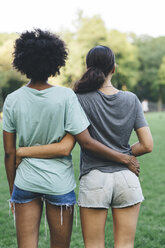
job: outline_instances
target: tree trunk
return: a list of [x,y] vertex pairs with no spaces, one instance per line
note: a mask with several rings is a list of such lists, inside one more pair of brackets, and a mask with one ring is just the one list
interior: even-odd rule
[[163,106],[162,99],[162,88],[160,84],[159,88],[158,99],[157,107],[158,105],[158,110],[159,112],[162,111],[162,104]]

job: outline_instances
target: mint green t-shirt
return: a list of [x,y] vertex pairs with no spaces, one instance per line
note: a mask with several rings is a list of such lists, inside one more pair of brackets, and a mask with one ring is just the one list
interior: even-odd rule
[[[75,94],[71,89],[57,86],[39,91],[25,86],[8,95],[5,101],[3,109],[3,130],[11,133],[15,132],[18,134],[19,144],[20,147],[48,144],[55,142],[59,142],[67,132],[71,133],[73,135],[79,134],[89,126],[89,123],[85,114],[79,103]],[[25,190],[47,194],[64,194],[73,190],[76,186],[71,155],[69,156],[50,159],[24,158],[16,171],[15,184],[18,187]]]

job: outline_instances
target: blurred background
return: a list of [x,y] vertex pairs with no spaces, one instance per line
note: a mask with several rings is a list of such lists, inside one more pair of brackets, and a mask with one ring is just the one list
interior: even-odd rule
[[79,78],[85,70],[85,57],[89,49],[97,45],[104,45],[108,46],[114,51],[116,58],[117,69],[113,79],[114,85],[123,90],[130,90],[137,94],[141,101],[145,100],[144,107],[148,104],[148,111],[160,111],[165,110],[165,32],[164,25],[165,21],[164,12],[165,3],[161,0],[121,0],[109,1],[105,0],[99,1],[90,1],[84,0],[76,1],[72,0],[68,1],[63,0],[59,1],[51,0],[43,1],[36,0],[34,1],[30,0],[25,2],[20,0],[11,1],[7,0],[0,3],[1,10],[0,19],[0,113],[2,110],[2,106],[7,94],[18,88],[27,82],[26,78],[15,71],[12,67],[12,55],[14,43],[20,32],[36,28],[47,29],[60,35],[67,44],[69,51],[69,57],[67,61],[66,67],[61,70],[61,75],[56,78],[51,78],[49,83],[72,87],[73,83]]
[[[2,109],[4,101],[7,95],[28,82],[26,78],[15,71],[12,67],[12,55],[15,40],[21,32],[35,28],[39,28],[59,34],[63,38],[67,45],[69,50],[69,57],[65,67],[61,71],[61,75],[55,78],[50,78],[49,82],[55,85],[60,85],[71,87],[76,80],[80,78],[85,69],[85,58],[88,50],[97,45],[105,45],[111,48],[115,52],[117,66],[113,81],[114,85],[120,89],[134,92],[139,98],[142,103],[144,112],[150,112],[145,115],[151,129],[154,141],[154,151],[150,154],[140,157],[139,159],[141,166],[140,180],[146,201],[142,204],[135,242],[135,248],[161,248],[165,247],[165,196],[164,192],[165,184],[165,168],[164,164],[165,158],[165,154],[164,150],[165,144],[165,74],[165,16],[164,12],[165,8],[165,0],[90,0],[45,0],[30,0],[26,1],[20,0],[6,0],[0,2],[0,113],[1,120],[2,118]],[[3,156],[2,131],[2,122],[0,119],[0,248],[16,248],[16,231],[14,227],[12,215],[8,217],[8,203],[9,195]],[[71,248],[84,248],[81,232],[80,222],[78,209],[74,208],[77,213],[79,218],[75,217],[71,244]],[[108,220],[106,224],[105,247],[113,247],[112,217],[108,214]],[[39,248],[47,248],[49,241],[49,235],[45,236],[45,229],[44,218],[42,218],[40,233]],[[77,184],[79,185],[78,179],[79,173],[79,146],[77,145],[72,153]],[[130,143],[132,144],[138,140],[133,132]],[[75,193],[78,194],[78,186]]]

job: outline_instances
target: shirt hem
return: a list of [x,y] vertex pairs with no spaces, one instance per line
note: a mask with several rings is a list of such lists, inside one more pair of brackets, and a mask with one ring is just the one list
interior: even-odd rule
[[16,130],[13,130],[7,129],[3,127],[3,131],[5,131],[11,133],[16,133]]
[[[77,131],[76,131],[75,132],[73,131],[73,132],[68,131],[69,133],[71,133],[72,135],[76,135],[79,134],[85,130],[88,129],[89,126],[90,126],[90,123],[87,125],[84,126],[83,128]],[[66,131],[67,131],[67,130]]]
[[104,173],[113,173],[124,170],[129,170],[127,167],[119,168],[115,170],[104,170],[100,168],[96,167],[98,168],[92,168],[88,170],[83,172],[83,173],[80,174],[79,179],[80,180],[82,176],[86,175],[87,174],[91,171],[94,170],[98,170]]

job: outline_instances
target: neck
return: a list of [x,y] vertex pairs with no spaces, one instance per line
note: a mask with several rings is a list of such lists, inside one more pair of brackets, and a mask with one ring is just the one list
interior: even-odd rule
[[107,80],[109,81],[106,80],[103,84],[101,88],[112,87],[114,86],[112,84],[111,81]]
[[48,84],[48,80],[43,81],[37,80],[35,80],[31,79],[29,83],[29,84],[38,85],[43,85]]
[[103,82],[102,88],[109,87],[113,87],[111,81],[112,76],[110,73],[105,79],[104,84]]
[[48,81],[42,81],[36,80],[32,80],[25,86],[39,90],[41,90],[52,87],[53,86],[49,84]]

